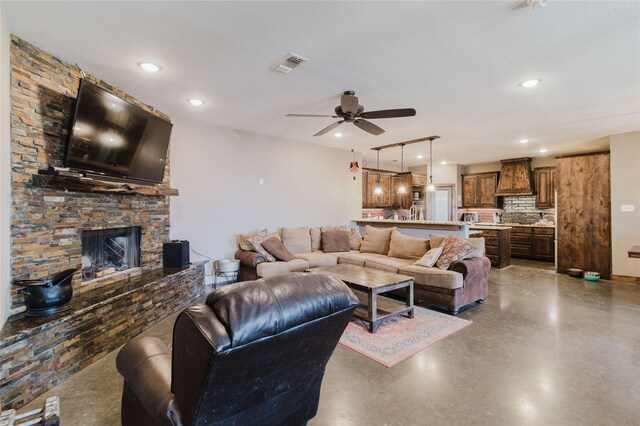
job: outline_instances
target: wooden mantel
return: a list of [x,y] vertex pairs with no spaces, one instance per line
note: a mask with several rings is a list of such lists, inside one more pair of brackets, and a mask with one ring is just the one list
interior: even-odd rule
[[52,188],[80,192],[101,192],[128,195],[170,196],[179,196],[178,190],[165,185],[143,185],[128,183],[114,182],[110,182],[92,179],[48,174],[34,174],[32,177],[32,182],[35,187]]

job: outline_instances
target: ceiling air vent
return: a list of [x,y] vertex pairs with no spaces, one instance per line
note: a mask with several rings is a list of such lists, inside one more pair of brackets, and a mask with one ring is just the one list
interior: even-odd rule
[[308,59],[292,53],[287,54],[280,62],[271,67],[274,70],[285,74],[290,72],[296,67],[303,63],[308,61]]

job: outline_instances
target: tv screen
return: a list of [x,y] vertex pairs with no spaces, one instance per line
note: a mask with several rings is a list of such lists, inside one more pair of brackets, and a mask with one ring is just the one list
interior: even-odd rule
[[163,177],[172,124],[136,106],[131,104],[83,79],[79,89],[73,125],[65,157],[65,166],[72,169],[121,179],[148,182],[161,182]]

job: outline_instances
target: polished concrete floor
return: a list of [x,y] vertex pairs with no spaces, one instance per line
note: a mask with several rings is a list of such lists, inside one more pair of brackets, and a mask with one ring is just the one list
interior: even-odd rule
[[[640,286],[628,283],[604,281],[593,283],[557,274],[532,262],[518,262],[513,267],[491,271],[489,296],[485,304],[462,312],[459,317],[472,320],[473,324],[389,369],[339,345],[328,365],[323,384],[319,412],[310,425],[640,425]],[[25,407],[36,409],[48,395],[60,396],[63,425],[116,425],[120,423],[119,410],[122,381],[115,370],[115,351]],[[174,317],[163,321],[145,333],[169,341]]]

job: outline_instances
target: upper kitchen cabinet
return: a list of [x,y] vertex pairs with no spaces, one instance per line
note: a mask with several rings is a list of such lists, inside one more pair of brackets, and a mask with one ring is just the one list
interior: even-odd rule
[[496,195],[499,173],[497,172],[489,172],[483,173],[467,174],[462,176],[463,180],[462,190],[463,198],[463,206],[467,208],[500,208],[500,200]]
[[[411,206],[413,184],[412,177],[412,173],[408,172],[404,173],[400,173],[391,177],[391,205],[395,207],[400,207],[404,209],[409,209]],[[399,194],[398,191],[401,185],[404,185],[406,192],[403,194]]]
[[556,185],[556,167],[544,167],[541,168],[534,169],[536,196],[535,204],[537,208],[542,209],[555,208],[555,196],[554,196]]
[[[369,207],[373,208],[384,207],[389,207],[391,204],[391,173],[370,169],[363,172],[363,208]],[[382,194],[380,195],[375,194],[375,189],[378,185],[378,178],[382,189]],[[366,171],[366,181],[364,176]]]
[[531,158],[520,158],[501,160],[502,166],[496,195],[500,196],[523,195],[534,195],[533,181],[531,171]]

